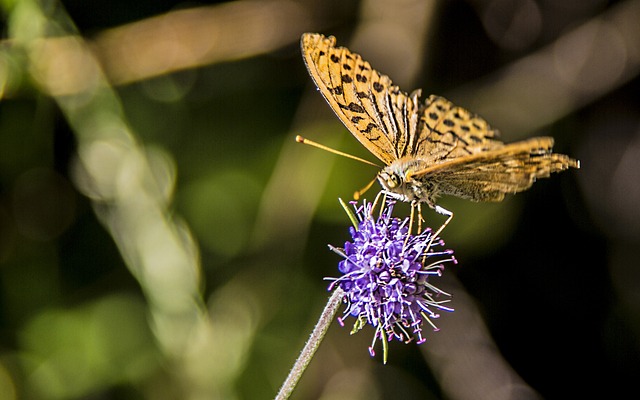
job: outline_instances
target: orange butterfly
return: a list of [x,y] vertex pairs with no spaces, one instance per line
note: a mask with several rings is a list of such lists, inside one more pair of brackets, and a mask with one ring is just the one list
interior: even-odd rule
[[474,201],[502,201],[506,193],[514,193],[529,189],[535,180],[570,167],[579,168],[579,161],[562,154],[552,153],[553,137],[538,137],[506,145],[498,139],[500,133],[490,127],[484,119],[438,96],[431,95],[423,103],[418,100],[422,92],[418,89],[409,95],[393,85],[389,77],[376,71],[360,56],[343,47],[336,47],[336,38],[314,33],[304,33],[301,40],[302,53],[308,70],[318,88],[335,113],[347,128],[368,150],[386,165],[376,176],[385,193],[396,199],[418,205],[424,202],[437,211],[450,217],[445,224],[451,219],[453,213],[435,204],[441,194],[456,196]]

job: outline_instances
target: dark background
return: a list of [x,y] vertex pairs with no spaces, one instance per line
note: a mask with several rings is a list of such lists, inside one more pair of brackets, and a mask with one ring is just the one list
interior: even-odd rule
[[[423,97],[438,93],[486,118],[507,143],[531,136],[554,136],[555,150],[579,159],[582,167],[537,182],[532,189],[497,204],[478,204],[444,197],[439,203],[456,214],[442,236],[460,263],[448,267],[441,286],[453,294],[454,313],[441,316],[438,333],[425,328],[426,344],[390,343],[388,365],[367,352],[373,333],[369,327],[354,336],[334,323],[293,398],[534,398],[635,397],[640,366],[640,211],[640,80],[639,1],[527,1],[367,2],[193,2],[120,1],[51,1],[44,19],[48,35],[60,37],[78,32],[101,61],[115,100],[57,91],[46,85],[66,82],[58,75],[39,74],[25,21],[39,21],[31,7],[5,5],[0,114],[0,398],[73,399],[273,398],[328,297],[323,277],[336,276],[338,258],[325,244],[343,245],[350,225],[336,198],[347,199],[375,175],[376,169],[293,143],[297,133],[327,145],[373,160],[333,115],[308,76],[299,51],[299,36],[309,30],[334,36],[407,91],[423,87]],[[190,65],[123,79],[116,68],[149,59],[144,53],[126,54],[127,47],[144,38],[152,46],[183,45],[185,40],[235,49],[198,60],[193,52],[164,51],[153,67],[168,59],[196,60]],[[146,156],[94,162],[117,190],[106,189],[88,172],[97,138],[110,146],[112,121],[122,121],[138,145],[123,145],[124,151]],[[142,30],[107,43],[125,50],[121,59],[106,52],[108,33],[190,9],[191,25],[159,25],[167,34],[145,36]],[[82,117],[106,109],[115,111],[87,128]],[[430,210],[423,211],[428,225],[436,227],[444,219]],[[210,23],[193,17],[204,9],[213,11]],[[149,205],[157,204],[160,214],[140,215]],[[138,217],[157,228],[136,230]],[[171,245],[162,240],[165,230],[176,234]],[[81,57],[68,63],[80,69]]]

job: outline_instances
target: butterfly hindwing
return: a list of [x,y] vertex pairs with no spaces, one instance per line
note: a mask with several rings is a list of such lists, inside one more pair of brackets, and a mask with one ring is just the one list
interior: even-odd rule
[[421,155],[427,155],[438,161],[477,154],[484,151],[497,149],[505,145],[498,139],[499,135],[497,130],[492,129],[485,120],[461,107],[456,106],[441,96],[430,95],[425,102],[420,111],[420,126],[417,144],[412,154],[416,156]]
[[502,146],[497,149],[478,153],[472,156],[461,157],[455,160],[433,165],[412,175],[412,179],[419,181],[431,181],[437,188],[438,192],[476,201],[499,201],[503,199],[505,194],[521,192],[531,187],[536,179],[548,177],[552,173],[561,171],[571,167],[578,167],[578,162],[562,154],[552,153],[553,139],[549,137],[539,137]]

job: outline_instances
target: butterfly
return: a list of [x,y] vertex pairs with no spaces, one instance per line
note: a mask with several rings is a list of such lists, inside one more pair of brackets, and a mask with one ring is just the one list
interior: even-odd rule
[[474,201],[502,201],[507,193],[517,193],[530,188],[535,180],[572,167],[579,168],[579,161],[562,154],[552,153],[554,140],[550,137],[537,137],[509,144],[500,141],[498,131],[491,128],[485,120],[439,96],[433,95],[420,102],[421,89],[407,94],[394,85],[389,77],[377,71],[359,55],[343,47],[336,47],[336,38],[314,33],[304,33],[301,39],[301,49],[306,66],[317,87],[338,117],[357,140],[385,165],[376,176],[384,192],[393,198],[416,205],[424,203],[438,212],[449,216],[448,222],[453,214],[435,203],[441,195],[451,195]]

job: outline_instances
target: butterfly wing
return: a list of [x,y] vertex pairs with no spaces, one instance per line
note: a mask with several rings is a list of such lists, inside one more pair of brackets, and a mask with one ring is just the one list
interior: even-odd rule
[[336,47],[336,38],[313,33],[305,33],[301,40],[302,53],[308,70],[318,88],[335,113],[351,133],[373,154],[387,165],[406,154],[410,149],[409,145],[418,130],[419,110],[420,106],[418,102],[419,91],[410,96],[393,85],[389,77],[376,71],[358,55],[343,47]]
[[431,95],[420,108],[420,120],[418,134],[411,150],[411,154],[415,156],[427,156],[435,163],[498,149],[505,145],[498,139],[499,132],[491,128],[485,120],[461,107],[456,106],[449,101],[442,97]]
[[[433,205],[433,200],[442,193],[478,201],[501,201],[507,193],[515,193],[528,189],[536,179],[572,167],[579,167],[579,162],[565,155],[552,153],[553,138],[541,137],[506,145],[498,139],[500,133],[490,127],[484,119],[438,96],[431,96],[421,105],[419,101],[420,91],[408,95],[392,84],[390,78],[376,71],[358,55],[343,47],[336,47],[336,38],[310,33],[302,35],[301,45],[305,63],[315,83],[335,113],[354,136],[372,153],[387,165],[379,176],[386,189],[404,199],[423,201]],[[410,186],[393,184],[384,185],[384,176],[396,176]]]
[[547,137],[539,137],[502,146],[494,150],[482,151],[472,155],[463,156],[433,165],[411,174],[410,178],[422,183],[432,185],[435,195],[444,194],[452,195],[475,201],[501,201],[509,193],[516,193],[530,188],[536,179],[547,177],[552,173],[561,171],[570,167],[579,168],[579,162],[565,155],[552,153],[553,138]]

